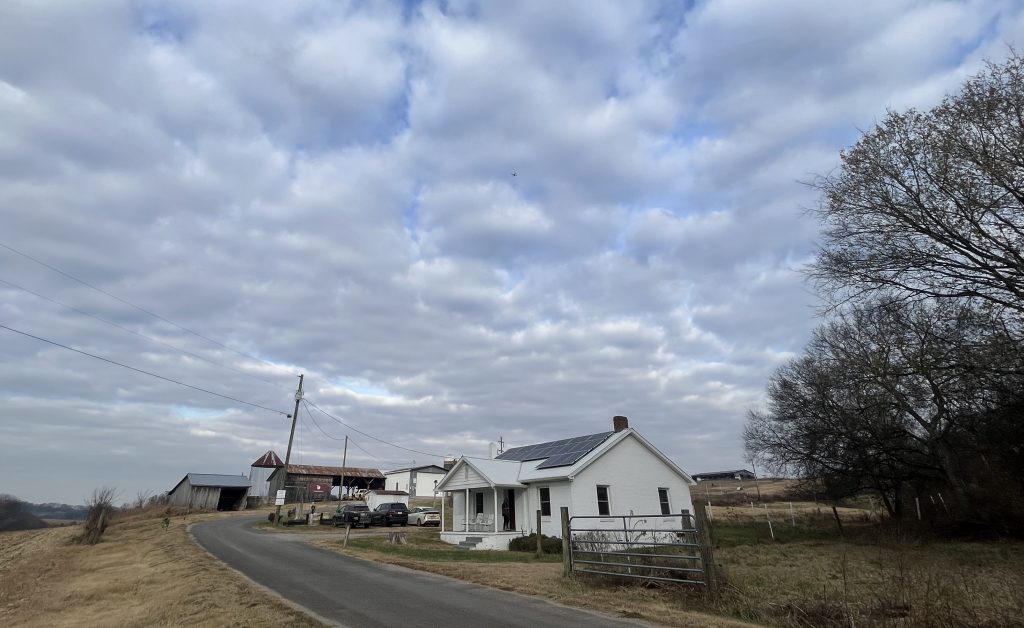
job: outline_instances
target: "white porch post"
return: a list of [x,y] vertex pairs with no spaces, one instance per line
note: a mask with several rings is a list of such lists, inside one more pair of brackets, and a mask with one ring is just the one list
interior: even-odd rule
[[440,532],[444,532],[445,510],[445,498],[447,494],[445,491],[442,495],[441,521],[440,524]]
[[468,533],[469,531],[469,490],[468,487],[465,491],[464,519],[465,519],[464,526],[465,524],[464,531]]
[[497,532],[497,522],[499,514],[498,505],[498,489],[496,485],[493,489],[494,493],[494,526],[492,532]]

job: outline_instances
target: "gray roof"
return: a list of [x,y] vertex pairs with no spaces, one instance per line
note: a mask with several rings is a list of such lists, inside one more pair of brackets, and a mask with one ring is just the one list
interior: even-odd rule
[[438,465],[422,465],[424,466],[408,467],[384,471],[385,475],[413,471],[422,471],[428,469],[435,469],[442,474],[447,473],[447,470]]
[[186,475],[191,486],[214,486],[236,488],[250,487],[250,483],[247,477],[240,475],[233,475],[211,474],[190,473]]

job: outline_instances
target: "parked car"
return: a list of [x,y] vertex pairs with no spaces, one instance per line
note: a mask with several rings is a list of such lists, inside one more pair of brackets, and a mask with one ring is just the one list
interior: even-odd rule
[[350,524],[354,527],[369,527],[372,523],[372,516],[368,507],[363,504],[348,504],[337,509],[333,518],[334,527]]
[[441,515],[436,509],[428,507],[416,507],[409,513],[408,522],[411,525],[423,526],[425,525],[440,526],[441,520]]
[[393,503],[383,503],[379,505],[371,512],[372,518],[372,523],[376,525],[381,524],[385,526],[390,526],[397,523],[404,527],[408,524],[409,511],[405,503],[397,502]]

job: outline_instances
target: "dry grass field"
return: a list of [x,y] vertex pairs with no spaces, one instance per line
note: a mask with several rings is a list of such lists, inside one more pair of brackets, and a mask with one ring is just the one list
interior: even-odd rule
[[[440,542],[434,529],[408,529],[410,545],[388,546],[380,529],[354,534],[348,548],[340,548],[343,529],[294,527],[282,533],[308,535],[310,542],[346,554],[454,577],[490,587],[543,597],[561,603],[669,626],[936,626],[1019,626],[1024,614],[1024,543],[1004,541],[969,542],[895,538],[872,522],[864,510],[850,509],[841,516],[847,523],[847,538],[839,538],[829,511],[819,513],[814,504],[794,504],[796,526],[780,515],[788,511],[788,502],[774,502],[776,540],[771,540],[762,512],[752,517],[749,506],[715,506],[716,562],[722,565],[726,584],[720,597],[714,599],[683,588],[646,587],[603,580],[563,579],[557,556],[536,557],[512,552],[459,552]],[[145,513],[117,519],[97,546],[73,545],[79,526],[0,534],[0,625],[35,626],[269,626],[318,624],[217,562],[191,540],[185,528],[192,522],[241,514],[223,513],[171,518],[165,530],[160,514]]]
[[[699,595],[682,593],[678,590],[649,589],[615,584],[599,584],[563,578],[561,562],[535,561],[529,555],[510,552],[459,552],[460,556],[480,555],[487,562],[474,562],[413,558],[403,553],[391,553],[372,549],[373,543],[361,547],[354,543],[344,550],[337,541],[317,540],[316,545],[354,556],[448,576],[503,590],[542,597],[563,604],[602,612],[616,616],[643,619],[665,626],[722,628],[752,625],[741,620],[714,615],[701,609],[703,605]],[[442,547],[441,554],[447,555],[451,547],[437,540],[433,543],[418,544],[412,548]],[[681,593],[695,608],[688,608],[686,603],[680,603]],[[514,558],[519,554],[523,562],[508,562],[506,558]],[[430,535],[436,539],[436,532],[417,535]],[[501,554],[505,556],[484,556],[488,554]]]
[[746,544],[717,550],[716,560],[724,566],[728,586],[718,605],[720,612],[760,623],[783,626],[990,626],[1021,626],[1024,618],[1024,544],[1017,542],[923,542],[862,539],[858,542],[820,541]]
[[[545,597],[562,603],[672,626],[733,625],[738,622],[787,627],[815,626],[990,627],[1024,625],[1024,544],[1016,541],[944,541],[923,536],[898,538],[868,509],[838,508],[847,535],[841,538],[829,507],[823,504],[797,502],[769,501],[767,519],[763,502],[742,506],[714,506],[717,563],[722,566],[726,583],[719,598],[711,598],[680,588],[647,587],[606,581],[561,578],[561,563],[524,557],[516,561],[510,552],[457,552],[443,545],[434,531],[415,531],[408,546],[387,546],[381,538],[365,537],[343,551],[336,540],[317,539],[319,545],[360,557],[438,573],[498,588]],[[766,519],[773,520],[774,540]]]
[[74,535],[80,532],[79,526],[0,534],[0,625],[23,626],[281,626],[291,624],[320,625],[252,585],[199,548],[187,535],[186,525],[204,519],[232,514],[192,515],[186,520],[179,516],[172,518],[164,530],[162,516],[149,515],[115,519],[99,544],[90,547],[70,543]]

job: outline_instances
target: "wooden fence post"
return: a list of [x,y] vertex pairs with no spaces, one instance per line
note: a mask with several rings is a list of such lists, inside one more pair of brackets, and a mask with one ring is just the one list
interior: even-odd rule
[[537,557],[541,557],[543,554],[542,539],[542,535],[541,531],[542,527],[542,512],[539,508],[536,512],[536,553]]
[[563,576],[569,576],[572,570],[570,525],[568,507],[560,507],[562,534],[563,570]]
[[844,529],[843,528],[841,519],[839,516],[835,503],[833,503],[832,507],[832,511],[834,519],[837,525],[841,537],[845,537]]
[[707,591],[712,594],[717,594],[719,587],[718,567],[714,560],[713,551],[713,537],[711,523],[706,511],[706,505],[697,501],[694,505],[695,516],[698,532],[699,549]]

